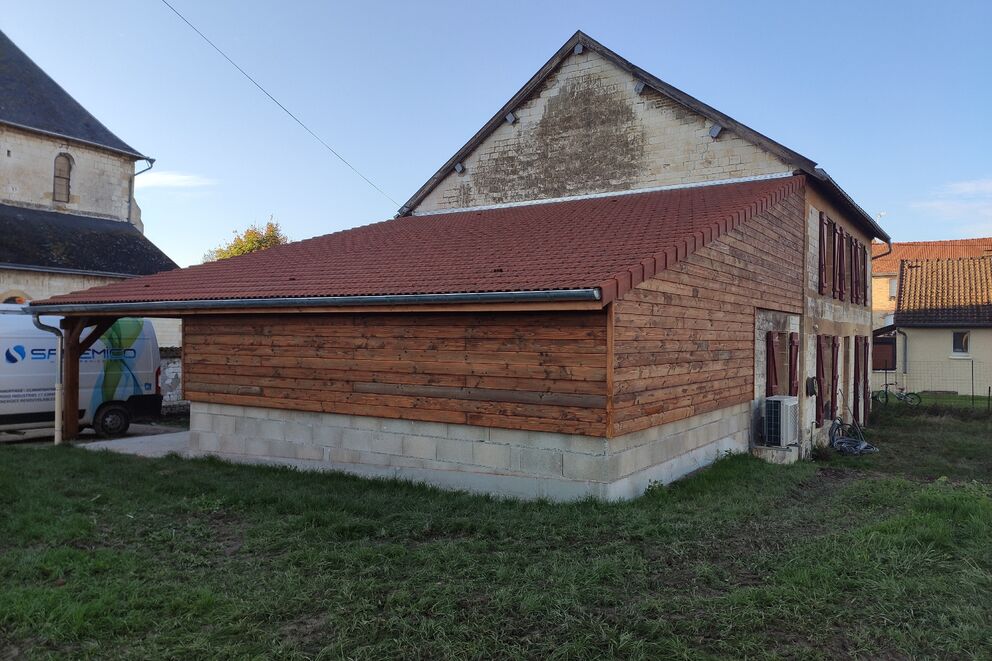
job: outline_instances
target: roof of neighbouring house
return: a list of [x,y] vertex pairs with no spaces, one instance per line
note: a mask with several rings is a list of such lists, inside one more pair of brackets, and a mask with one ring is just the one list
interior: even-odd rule
[[177,268],[177,265],[130,223],[126,222],[5,205],[0,205],[0,269],[9,268],[49,271],[66,271],[129,276],[152,274]]
[[804,176],[788,176],[740,183],[701,186],[470,211],[403,217],[276,247],[264,251],[33,302],[37,304],[91,304],[246,299],[549,291],[598,288],[604,304],[658,271],[662,271],[706,243],[806,186]]
[[900,286],[894,322],[897,327],[963,327],[992,326],[992,255],[983,257],[966,257],[953,259],[903,260],[900,266]]
[[4,33],[0,30],[0,123],[7,124],[55,136],[66,138],[116,151],[139,159],[146,158],[111,132],[50,77],[8,38]]
[[872,244],[873,259],[872,270],[874,274],[884,274],[897,273],[901,260],[944,259],[992,255],[992,237],[955,240],[908,242],[898,242],[892,243],[892,252],[882,257],[874,257],[886,251],[886,245],[876,242]]

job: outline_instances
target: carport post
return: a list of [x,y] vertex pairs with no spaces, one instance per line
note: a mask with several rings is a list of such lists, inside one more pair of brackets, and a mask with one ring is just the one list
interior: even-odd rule
[[[82,353],[91,347],[116,320],[116,318],[92,319],[84,317],[66,317],[59,323],[64,332],[63,365],[62,373],[63,379],[63,405],[62,409],[63,421],[63,440],[73,440],[79,435],[79,413],[80,409],[79,394],[80,379],[79,374],[79,361]],[[82,331],[89,326],[95,326],[86,337],[81,339]]]

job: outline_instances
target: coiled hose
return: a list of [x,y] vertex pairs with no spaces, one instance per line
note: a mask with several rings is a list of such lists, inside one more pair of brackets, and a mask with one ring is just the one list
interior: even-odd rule
[[839,418],[833,421],[829,431],[830,446],[842,454],[848,456],[859,456],[879,452],[877,447],[865,441],[860,426],[856,424],[852,425],[846,424]]

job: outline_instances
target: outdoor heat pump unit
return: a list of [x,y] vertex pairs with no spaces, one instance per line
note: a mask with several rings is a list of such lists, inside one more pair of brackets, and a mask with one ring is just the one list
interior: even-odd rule
[[778,396],[770,396],[765,399],[764,424],[764,440],[767,445],[784,447],[798,442],[798,413],[799,409],[798,398],[794,396]]

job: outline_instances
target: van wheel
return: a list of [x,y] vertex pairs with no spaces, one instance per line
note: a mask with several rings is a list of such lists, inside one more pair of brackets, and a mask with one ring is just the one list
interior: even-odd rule
[[121,404],[107,404],[99,409],[93,421],[93,427],[97,434],[102,437],[114,437],[123,435],[128,429],[131,421],[130,414],[125,406]]

